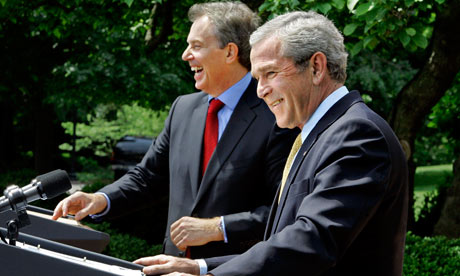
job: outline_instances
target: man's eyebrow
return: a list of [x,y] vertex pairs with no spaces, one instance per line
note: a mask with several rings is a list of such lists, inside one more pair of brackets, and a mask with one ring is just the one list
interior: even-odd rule
[[194,39],[186,42],[189,44],[195,44],[197,43],[201,44],[202,42],[200,40]]
[[276,67],[272,64],[265,64],[260,66],[256,68],[255,68],[257,72],[262,73],[267,72],[265,71],[273,70],[274,67]]

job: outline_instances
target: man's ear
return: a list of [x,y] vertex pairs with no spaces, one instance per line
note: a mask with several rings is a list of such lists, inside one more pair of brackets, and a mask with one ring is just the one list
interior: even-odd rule
[[328,74],[327,63],[327,57],[321,52],[315,52],[311,57],[309,61],[312,77],[313,84],[318,85],[323,81],[324,77]]
[[238,61],[238,51],[239,51],[238,47],[235,43],[231,42],[227,44],[226,49],[226,55],[227,53],[226,59],[227,63],[232,63],[236,61]]

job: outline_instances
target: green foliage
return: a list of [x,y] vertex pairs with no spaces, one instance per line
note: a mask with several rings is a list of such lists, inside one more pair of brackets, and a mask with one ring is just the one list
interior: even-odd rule
[[435,17],[436,7],[444,1],[385,0],[360,1],[356,0],[326,0],[318,1],[308,0],[302,3],[297,0],[267,0],[260,6],[259,11],[268,18],[293,10],[312,10],[327,15],[338,25],[346,37],[346,45],[352,56],[358,55],[364,49],[375,50],[379,48],[393,53],[397,53],[396,49],[403,47],[407,51],[414,52],[427,47],[432,33]]
[[442,209],[446,200],[447,194],[447,186],[441,186],[436,188],[436,190],[429,192],[424,195],[423,201],[419,209],[413,212],[418,215],[414,224],[411,229],[416,235],[425,236],[431,236],[433,233],[434,227],[440,218]]
[[422,236],[427,236],[432,235],[434,226],[440,218],[441,212],[445,202],[447,194],[447,190],[452,184],[453,176],[452,165],[440,165],[434,166],[418,167],[415,174],[414,181],[414,219],[415,223],[412,228],[413,233]]
[[449,239],[440,236],[434,237],[423,237],[417,236],[410,232],[409,231],[406,239],[406,243],[404,259],[403,275],[410,276],[429,276],[460,275],[460,239]]
[[113,257],[123,259],[129,261],[133,261],[138,258],[160,254],[162,250],[162,245],[153,245],[149,244],[144,240],[140,238],[130,234],[122,233],[115,229],[111,228],[110,222],[104,222],[100,224],[87,224],[92,228],[99,231],[107,233],[110,235],[110,242],[107,246],[102,253]]
[[348,64],[348,76],[346,83],[348,88],[359,90],[364,99],[369,106],[386,119],[393,106],[396,97],[406,83],[415,75],[416,71],[407,60],[394,59],[389,60],[371,51],[365,50],[358,55],[351,59]]
[[414,161],[420,165],[431,165],[451,163],[459,156],[460,152],[460,123],[460,74],[459,72],[453,85],[433,108],[431,114],[426,118],[425,123],[420,132],[416,140],[415,144]]
[[110,168],[106,168],[95,166],[89,170],[84,170],[84,169],[80,172],[76,173],[77,178],[79,182],[86,184],[82,189],[83,192],[93,193],[105,186],[113,182],[114,177],[113,172]]
[[0,191],[2,191],[3,193],[4,188],[5,188],[10,185],[14,185],[23,186],[29,184],[31,180],[35,178],[37,175],[35,171],[30,169],[21,169],[12,171],[5,172],[0,174]]
[[[134,104],[132,105],[123,105],[119,110],[116,106],[110,105],[99,105],[95,110],[95,115],[87,115],[88,124],[78,123],[76,129],[76,133],[78,137],[76,141],[76,152],[81,151],[83,149],[89,149],[97,156],[109,156],[115,142],[125,135],[131,135],[151,137],[157,136],[163,128],[164,122],[167,115],[167,111],[154,111]],[[65,129],[67,134],[72,135],[73,131],[73,122],[65,122],[61,124]],[[70,151],[73,147],[68,143],[60,145],[60,149]]]
[[[145,46],[145,35],[151,21],[151,10],[154,4],[161,0],[116,0],[108,1],[92,0],[56,1],[34,0],[3,0],[0,11],[0,56],[2,71],[0,78],[0,107],[9,106],[8,115],[0,124],[3,131],[7,125],[8,141],[12,146],[12,151],[26,157],[23,153],[36,150],[35,139],[37,123],[42,117],[37,116],[45,111],[51,113],[52,120],[47,119],[47,124],[55,124],[57,134],[62,121],[86,122],[88,115],[95,116],[95,108],[102,104],[118,106],[135,102],[140,106],[162,111],[177,95],[193,92],[192,74],[185,70],[187,64],[181,60],[180,53],[185,48],[186,24],[187,19],[184,15],[188,9],[181,4],[176,7],[177,17],[174,22],[175,35],[166,43],[161,44],[151,53]],[[62,143],[65,138],[59,134],[53,137],[53,147]],[[8,160],[9,164],[18,164],[19,160]],[[6,162],[0,157],[0,162]]]

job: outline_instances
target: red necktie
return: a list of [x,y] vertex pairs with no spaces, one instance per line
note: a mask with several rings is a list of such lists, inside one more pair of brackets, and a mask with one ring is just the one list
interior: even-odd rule
[[213,99],[210,103],[208,110],[204,135],[203,159],[202,160],[202,176],[206,170],[209,161],[213,153],[218,141],[218,121],[217,112],[225,105],[221,101],[217,99]]

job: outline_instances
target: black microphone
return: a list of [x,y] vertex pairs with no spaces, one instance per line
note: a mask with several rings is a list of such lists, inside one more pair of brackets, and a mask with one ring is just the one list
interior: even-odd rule
[[28,203],[40,199],[44,200],[55,197],[71,189],[71,183],[67,172],[63,170],[57,170],[38,176],[30,182],[31,183],[21,188],[16,185],[9,185],[4,191],[4,196],[0,197],[0,213],[9,210],[17,211],[25,209]]

